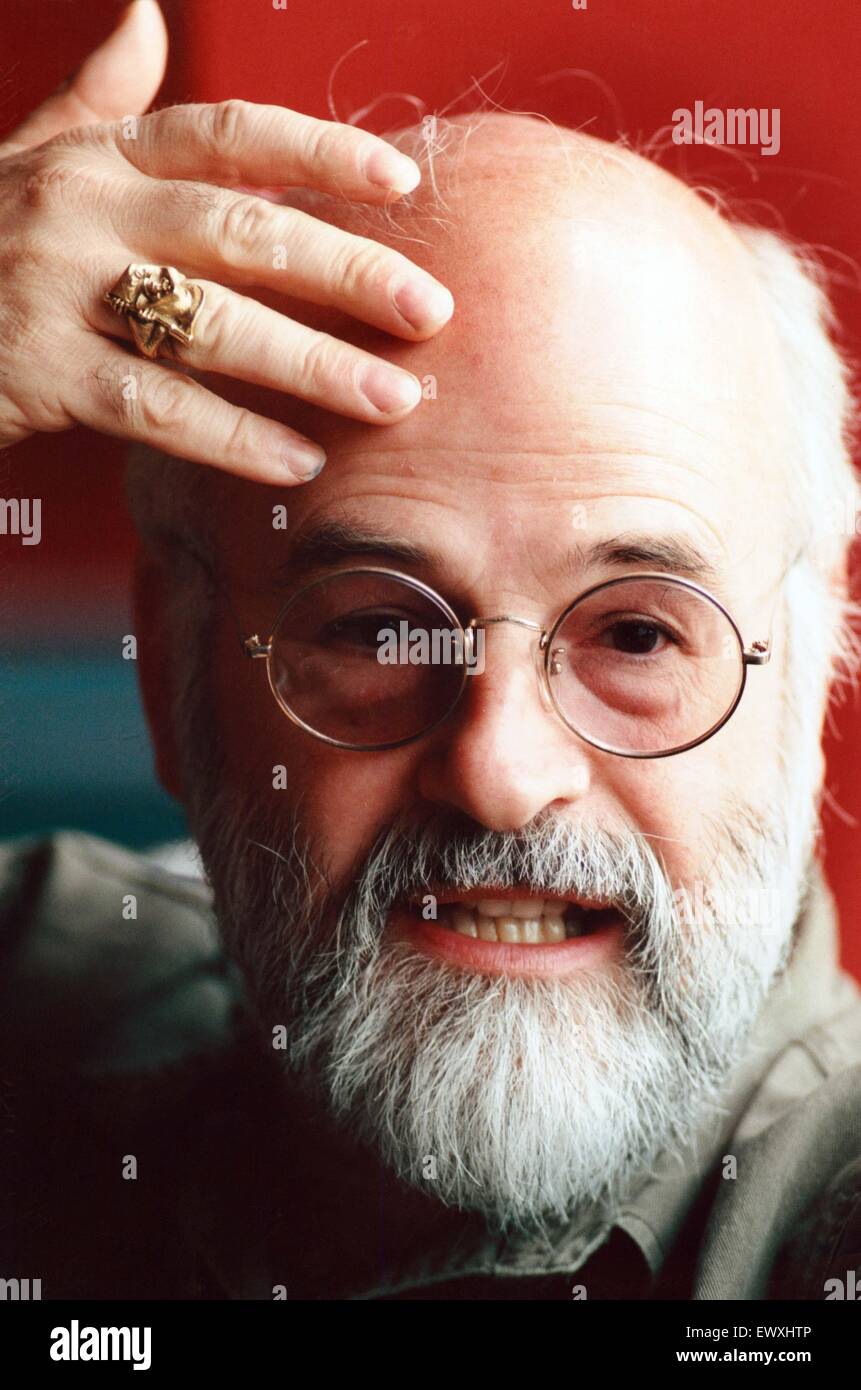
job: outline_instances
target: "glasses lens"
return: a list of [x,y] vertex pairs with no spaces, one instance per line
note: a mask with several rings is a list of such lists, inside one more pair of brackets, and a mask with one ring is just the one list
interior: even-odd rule
[[313,731],[350,747],[376,747],[407,740],[427,730],[450,711],[462,688],[466,668],[462,634],[448,613],[429,597],[405,581],[366,571],[336,574],[301,591],[281,616],[273,638],[269,665],[270,679],[279,704]]
[[741,647],[734,625],[713,601],[675,581],[634,579],[618,581],[586,597],[570,611],[551,638],[548,667],[550,687],[559,712],[570,726],[589,740],[615,752],[651,755],[676,750],[708,733],[730,711],[741,689],[744,672]]

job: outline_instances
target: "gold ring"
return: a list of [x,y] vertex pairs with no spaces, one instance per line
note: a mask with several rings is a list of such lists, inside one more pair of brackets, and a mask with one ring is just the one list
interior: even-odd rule
[[167,336],[186,347],[193,342],[195,322],[204,299],[204,290],[198,283],[189,280],[173,267],[144,264],[128,266],[104,297],[116,313],[127,318],[135,344],[141,353],[151,359],[155,358]]

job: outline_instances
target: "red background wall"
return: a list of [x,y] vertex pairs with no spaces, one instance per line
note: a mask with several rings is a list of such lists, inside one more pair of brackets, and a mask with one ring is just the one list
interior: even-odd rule
[[[777,157],[738,159],[714,149],[672,151],[669,167],[683,153],[689,170],[751,203],[776,208],[790,232],[828,250],[828,260],[842,272],[837,301],[850,351],[857,358],[861,325],[857,270],[861,209],[856,175],[861,121],[861,11],[856,0],[721,0],[590,0],[584,12],[564,0],[436,0],[432,6],[403,0],[289,0],[283,10],[264,0],[167,0],[173,54],[160,101],[217,100],[232,96],[279,103],[325,117],[329,82],[339,120],[376,103],[361,123],[377,131],[410,118],[417,109],[402,94],[412,94],[429,111],[481,92],[509,109],[532,110],[605,136],[649,137],[669,124],[673,109],[702,100],[708,105],[781,108],[781,149]],[[65,436],[33,440],[3,455],[0,468],[2,494],[51,497],[41,546],[18,549],[5,573],[14,593],[13,624],[45,641],[65,629],[94,630],[123,604],[133,538],[120,501],[120,446],[81,430]],[[59,0],[4,0],[0,28],[0,129],[6,130],[68,73],[110,26],[119,6],[111,0],[89,0],[86,5]],[[840,905],[845,963],[861,978],[861,894],[855,857],[859,852],[861,718],[852,705],[839,710],[829,742],[829,801],[826,810],[826,865]]]

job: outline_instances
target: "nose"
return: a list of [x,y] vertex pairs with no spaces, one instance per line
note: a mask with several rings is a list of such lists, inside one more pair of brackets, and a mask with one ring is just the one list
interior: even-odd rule
[[581,799],[591,788],[593,777],[592,757],[595,752],[563,724],[542,695],[538,677],[537,636],[525,628],[513,627],[487,627],[484,672],[467,678],[465,690],[455,711],[427,740],[419,775],[419,789],[425,800],[460,811],[488,829],[498,831],[520,829],[541,812],[551,808],[558,813]]

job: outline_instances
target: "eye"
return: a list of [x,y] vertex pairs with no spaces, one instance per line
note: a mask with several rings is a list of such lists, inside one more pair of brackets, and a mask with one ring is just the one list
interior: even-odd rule
[[410,615],[402,610],[373,609],[353,612],[331,620],[320,631],[319,638],[322,643],[338,643],[357,648],[362,648],[376,652],[380,645],[380,632],[384,629],[392,629],[397,633],[399,629],[399,622],[406,621],[409,625]]
[[663,651],[668,643],[676,644],[675,636],[664,625],[650,619],[633,617],[616,621],[603,630],[600,636],[600,643],[622,653],[634,655],[653,655]]

